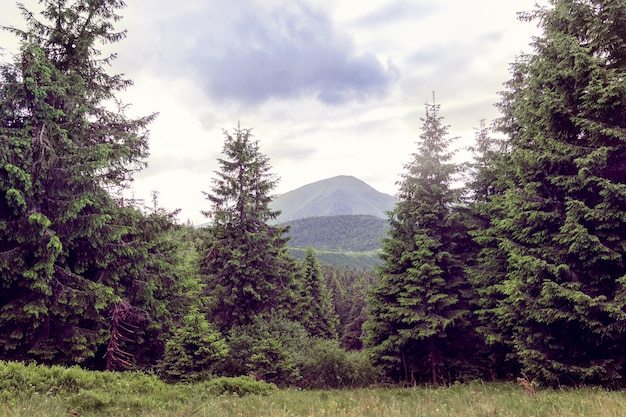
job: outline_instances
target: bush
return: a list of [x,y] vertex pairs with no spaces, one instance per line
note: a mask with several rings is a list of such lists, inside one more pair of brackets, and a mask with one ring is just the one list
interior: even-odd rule
[[211,380],[205,383],[207,391],[210,395],[226,395],[228,394],[240,396],[251,395],[268,395],[278,389],[275,384],[255,380],[252,376],[241,376],[232,378],[226,377],[222,377]]
[[301,324],[277,315],[273,315],[265,319],[258,319],[253,324],[235,328],[230,331],[227,339],[230,353],[224,362],[224,366],[215,373],[233,377],[253,374],[262,379],[283,386],[296,384],[300,377],[295,360],[295,356],[302,352],[310,342],[308,334]]
[[263,320],[257,320],[250,325],[232,329],[227,337],[230,353],[224,362],[224,367],[215,373],[228,376],[252,375],[280,386],[298,386],[302,388],[321,389],[335,388],[366,387],[375,383],[379,380],[380,375],[363,352],[347,352],[340,345],[338,341],[311,337],[301,324],[276,314]]
[[350,370],[349,379],[350,387],[367,387],[380,382],[383,378],[382,373],[372,363],[369,357],[365,353],[364,351],[347,351],[347,359]]
[[32,363],[26,364],[19,362],[0,362],[0,390],[3,394],[3,398],[28,398],[34,394],[54,394],[58,392],[77,393],[80,388],[89,388],[99,385],[104,385],[105,377],[99,373],[86,371],[76,367],[65,368],[60,366],[43,366]]
[[379,379],[379,374],[367,358],[363,352],[346,352],[336,340],[312,339],[310,347],[301,353],[298,365],[302,377],[299,386],[303,388],[312,389],[348,388],[365,387],[373,384]]
[[282,385],[291,385],[301,378],[291,353],[285,349],[280,341],[273,338],[258,341],[258,343],[253,347],[249,364],[250,372],[260,378],[267,381]]
[[[108,403],[108,395],[114,398],[130,394],[143,395],[157,392],[160,394],[167,391],[168,387],[154,375],[149,375],[138,372],[107,372],[89,371],[76,367],[47,366],[17,362],[0,362],[0,403],[16,400],[26,400],[36,395],[47,396],[60,396],[75,399],[71,401],[83,401],[87,404],[87,408],[93,408]],[[87,399],[84,398],[90,390],[95,397]],[[101,392],[107,394],[101,396],[96,392]]]
[[[230,378],[219,378],[198,383],[189,383],[167,384],[154,375],[149,375],[138,372],[108,372],[88,371],[76,367],[68,368],[57,366],[50,367],[16,362],[0,362],[0,406],[7,410],[14,408],[24,411],[21,415],[68,415],[111,416],[154,415],[145,410],[161,410],[156,415],[184,415],[180,413],[170,413],[166,410],[188,407],[190,410],[201,404],[213,401],[218,395],[268,395],[278,389],[276,386],[250,377]],[[35,411],[19,406],[23,404],[33,404]],[[61,411],[49,412],[51,407]],[[47,413],[38,412],[45,409]]]

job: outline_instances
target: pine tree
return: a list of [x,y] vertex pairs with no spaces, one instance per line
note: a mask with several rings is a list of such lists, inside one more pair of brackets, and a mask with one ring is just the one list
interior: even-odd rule
[[[505,139],[495,138],[492,135],[493,128],[487,127],[485,119],[480,119],[479,126],[476,130],[475,145],[467,148],[472,153],[473,159],[468,165],[469,171],[468,179],[466,186],[469,195],[467,198],[473,203],[487,203],[493,196],[501,194],[504,187],[502,183],[501,172],[502,165],[507,153],[507,142]],[[475,210],[480,213],[482,206]],[[485,214],[484,216],[488,221],[489,215]]]
[[485,361],[484,366],[489,369],[493,377],[506,378],[519,374],[519,367],[511,358],[510,334],[506,333],[506,326],[499,321],[498,308],[503,297],[497,288],[506,272],[506,252],[498,246],[502,240],[491,220],[498,217],[497,211],[502,209],[507,181],[507,140],[492,137],[492,130],[486,126],[485,121],[481,120],[480,125],[476,132],[475,145],[467,149],[473,153],[473,161],[468,164],[468,177],[466,182],[468,209],[465,221],[469,233],[473,240],[466,245],[472,249],[466,259],[469,277],[475,292],[475,298],[472,303],[478,333],[483,337],[486,345],[480,355]]
[[362,339],[364,333],[363,324],[367,316],[365,297],[371,286],[380,281],[373,268],[359,269],[351,267],[339,267],[326,264],[322,265],[326,286],[331,294],[334,306],[334,310],[337,314],[339,320],[338,329],[338,334],[342,347],[348,350],[361,350],[363,346]]
[[154,116],[129,120],[121,107],[111,110],[110,104],[117,94],[131,83],[119,76],[109,76],[104,69],[113,57],[98,59],[97,47],[102,43],[116,42],[124,37],[124,32],[113,32],[113,23],[120,19],[114,12],[122,6],[120,1],[106,0],[98,2],[43,1],[43,22],[38,21],[28,10],[20,6],[28,25],[27,31],[8,28],[22,39],[20,53],[14,62],[0,65],[0,357],[6,359],[34,359],[49,363],[82,363],[107,342],[109,335],[106,310],[121,300],[116,291],[119,275],[109,267],[125,230],[114,222],[118,215],[118,207],[108,191],[123,186],[135,170],[143,166],[147,150],[146,127]]
[[[106,370],[150,367],[159,361],[164,352],[165,344],[189,312],[192,305],[203,306],[204,301],[197,271],[191,267],[198,266],[194,251],[190,255],[185,252],[193,249],[193,242],[185,241],[190,233],[186,228],[175,223],[177,211],[169,212],[156,206],[143,212],[133,207],[120,207],[115,223],[126,230],[116,247],[110,248],[111,262],[106,269],[114,271],[118,277],[115,292],[121,299],[105,311],[110,331],[105,366]],[[98,368],[102,367],[96,359],[94,366]],[[116,354],[123,360],[116,360]]]
[[203,213],[211,219],[211,238],[205,242],[201,272],[206,279],[209,293],[213,300],[212,320],[224,334],[232,328],[250,323],[256,316],[266,314],[274,310],[288,311],[293,300],[295,287],[296,261],[288,254],[287,247],[286,227],[267,224],[280,214],[269,207],[272,197],[271,192],[278,181],[270,171],[269,158],[260,152],[258,141],[254,139],[251,130],[237,126],[232,135],[225,130],[226,138],[223,149],[224,158],[217,159],[221,168],[213,180],[213,190],[204,194],[212,205],[212,210]]
[[361,351],[363,348],[363,337],[364,335],[363,326],[367,319],[367,314],[366,295],[368,291],[368,287],[363,283],[359,283],[352,288],[352,297],[350,297],[351,303],[350,309],[346,318],[346,324],[343,330],[340,340],[342,347],[349,351]]
[[229,352],[229,348],[222,334],[215,330],[199,310],[197,306],[193,306],[184,318],[184,325],[176,331],[174,337],[167,342],[163,360],[159,365],[159,369],[167,380],[174,381],[197,381],[209,378],[226,358]]
[[447,138],[448,127],[443,125],[438,104],[427,104],[417,152],[406,166],[400,183],[399,202],[389,216],[390,226],[389,236],[383,241],[382,256],[384,264],[378,269],[382,281],[373,290],[368,299],[370,317],[366,323],[368,349],[375,362],[384,366],[390,376],[410,382],[415,380],[426,381],[436,384],[462,377],[469,365],[467,353],[471,351],[472,335],[470,330],[469,289],[464,270],[465,266],[460,255],[461,249],[456,242],[466,234],[454,207],[459,205],[459,192],[451,187],[457,167],[450,162],[452,155],[448,148],[453,139]]
[[303,277],[302,281],[303,291],[301,301],[303,304],[303,314],[301,318],[302,323],[312,336],[330,339],[337,339],[338,335],[337,328],[339,324],[339,320],[334,308],[334,303],[331,294],[326,285],[325,279],[320,265],[312,246],[306,249],[305,257],[302,263],[303,271]]
[[502,96],[500,127],[509,137],[510,153],[507,157],[507,186],[502,199],[495,203],[493,225],[507,260],[505,279],[494,286],[503,299],[497,310],[499,321],[511,335],[510,342],[525,373],[540,382],[552,385],[602,384],[625,386],[626,358],[624,352],[626,321],[626,216],[626,48],[626,1],[551,0],[549,6],[524,15],[525,20],[537,20],[544,31],[533,43],[534,53],[520,57],[513,66],[513,76]]

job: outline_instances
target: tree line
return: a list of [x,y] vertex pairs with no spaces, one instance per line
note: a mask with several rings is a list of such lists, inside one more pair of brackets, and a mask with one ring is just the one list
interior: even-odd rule
[[[148,151],[148,125],[157,115],[129,119],[115,95],[131,85],[131,81],[104,71],[114,56],[102,57],[97,47],[123,39],[126,33],[114,31],[123,1],[45,0],[41,21],[21,5],[28,30],[9,28],[22,42],[14,61],[0,64],[0,353],[0,359],[83,366],[94,369],[149,369],[172,381],[250,374],[279,384],[322,387],[363,385],[379,380],[442,384],[479,378],[502,379],[520,376],[547,386],[588,384],[623,388],[626,360],[623,349],[626,324],[625,208],[626,70],[626,1],[550,0],[550,5],[522,15],[522,19],[538,22],[544,33],[533,40],[533,53],[517,57],[498,106],[502,116],[489,127],[481,120],[470,164],[452,164],[452,142],[437,102],[427,103],[417,147],[399,180],[399,202],[389,216],[389,230],[382,247],[382,265],[374,273],[322,266],[310,247],[301,261],[288,254],[286,228],[273,222],[279,214],[268,206],[278,180],[252,131],[239,125],[224,134],[223,151],[207,197],[209,227],[200,230],[175,223],[176,213],[159,208],[157,194],[151,207],[121,197],[133,174],[144,166]],[[466,186],[454,188],[460,177]]]

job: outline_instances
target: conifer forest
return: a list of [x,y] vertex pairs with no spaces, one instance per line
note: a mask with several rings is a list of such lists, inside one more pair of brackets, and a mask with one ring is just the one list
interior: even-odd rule
[[20,6],[27,29],[5,28],[19,40],[20,50],[0,63],[0,361],[83,367],[91,370],[152,372],[167,382],[190,382],[250,375],[283,387],[319,388],[354,387],[383,383],[446,385],[475,380],[512,380],[521,377],[546,387],[591,386],[626,389],[626,0],[549,0],[549,5],[521,15],[521,19],[540,27],[541,33],[531,41],[532,52],[516,57],[500,95],[498,120],[478,121],[469,163],[455,163],[444,109],[434,93],[425,105],[413,152],[399,171],[399,202],[388,216],[389,229],[381,243],[381,264],[369,270],[323,265],[311,247],[300,260],[289,253],[287,227],[272,221],[280,214],[269,207],[278,180],[252,129],[237,123],[223,131],[219,168],[206,183],[206,228],[177,223],[176,214],[160,207],[157,192],[149,203],[123,197],[135,174],[144,168],[149,151],[149,128],[157,114],[130,118],[118,97],[133,81],[108,72],[115,55],[101,54],[101,45],[115,45],[127,36],[116,28],[125,4],[118,0],[44,0],[41,16]]

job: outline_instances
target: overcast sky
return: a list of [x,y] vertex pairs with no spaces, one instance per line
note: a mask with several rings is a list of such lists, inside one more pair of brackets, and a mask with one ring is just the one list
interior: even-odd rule
[[[212,0],[129,0],[117,28],[129,30],[127,38],[111,47],[119,55],[110,73],[123,73],[135,83],[121,98],[131,106],[129,115],[161,114],[151,127],[149,168],[137,175],[133,187],[135,197],[150,200],[150,191],[159,191],[161,205],[169,209],[181,208],[180,221],[206,222],[200,211],[210,209],[201,191],[209,191],[224,141],[223,129],[232,130],[239,120],[243,128],[252,128],[263,153],[269,157],[273,173],[280,177],[275,193],[282,193],[315,181],[338,175],[353,175],[380,191],[395,195],[399,176],[417,146],[425,103],[431,100],[433,90],[451,136],[458,136],[457,148],[471,144],[480,119],[491,121],[499,115],[494,107],[503,83],[510,78],[509,65],[521,52],[530,52],[531,37],[539,33],[534,23],[519,22],[516,12],[533,10],[536,0]],[[0,24],[23,27],[23,21],[14,2],[4,1],[0,6]],[[0,46],[14,51],[13,35],[0,34]],[[21,0],[28,7],[37,10],[37,0]]]

